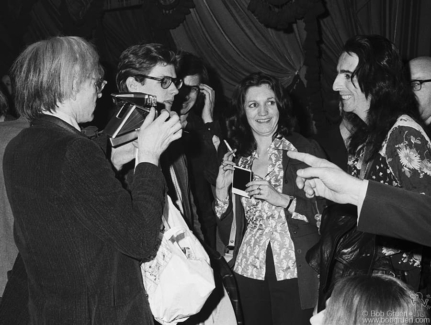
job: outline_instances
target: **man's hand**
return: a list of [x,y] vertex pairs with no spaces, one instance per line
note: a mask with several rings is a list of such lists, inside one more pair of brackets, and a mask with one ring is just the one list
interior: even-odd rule
[[213,114],[215,99],[215,92],[212,88],[205,84],[200,84],[199,88],[202,93],[205,97],[205,102],[204,107],[202,111],[202,118],[205,124],[206,123],[213,122]]
[[138,133],[138,163],[143,162],[149,162],[158,165],[161,154],[166,150],[170,143],[182,137],[182,130],[180,121],[177,112],[170,112],[166,110],[162,110],[159,116],[155,119],[156,112],[154,108],[151,108],[151,110],[144,121]]
[[305,191],[307,197],[311,198],[315,195],[320,196],[335,202],[343,204],[348,203],[358,205],[360,200],[359,200],[361,188],[363,184],[363,181],[346,173],[334,164],[324,159],[321,159],[309,154],[289,151],[287,154],[290,158],[302,161],[311,167],[304,169],[298,170],[296,182],[297,186]]
[[137,145],[137,140],[133,141],[115,148],[113,147],[112,146],[111,153],[111,161],[116,170],[119,171],[123,166],[125,164],[129,162],[135,158],[135,152]]

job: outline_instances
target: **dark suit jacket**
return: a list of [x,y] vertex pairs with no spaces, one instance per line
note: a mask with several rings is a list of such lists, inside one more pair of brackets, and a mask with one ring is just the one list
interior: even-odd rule
[[149,256],[156,245],[164,203],[165,183],[159,168],[151,164],[142,163],[137,166],[131,194],[123,188],[100,147],[68,124],[52,116],[45,116],[34,121],[31,127],[25,130],[12,140],[6,149],[4,161],[5,184],[15,220],[15,239],[28,276],[28,307],[31,324],[153,324],[152,318],[142,280],[139,261]]
[[[283,188],[282,193],[296,197],[296,212],[306,216],[310,222],[307,222],[293,218],[286,208],[285,212],[290,234],[295,247],[295,255],[297,268],[299,291],[302,309],[313,308],[317,302],[318,286],[318,274],[308,264],[305,259],[306,252],[319,241],[318,229],[316,225],[316,221],[314,217],[317,212],[313,201],[305,197],[304,192],[297,187],[295,182],[297,170],[307,167],[304,163],[289,158],[285,151],[283,154],[283,167],[284,173]],[[287,138],[295,147],[300,152],[304,152],[309,153],[318,157],[324,157],[323,151],[316,142],[307,139],[295,133]],[[235,210],[236,230],[234,256],[232,262],[236,259],[245,230],[245,213],[239,196],[236,196],[236,212]],[[233,218],[232,207],[232,202],[228,209],[220,218],[218,222],[221,239],[226,246],[228,242]],[[323,206],[326,200],[320,199],[317,202],[320,213],[323,211]]]
[[216,217],[212,209],[213,195],[211,185],[206,178],[207,169],[215,165],[215,173],[218,173],[217,155],[217,151],[213,143],[213,136],[216,135],[221,141],[220,127],[217,121],[209,123],[204,123],[201,117],[196,115],[192,110],[187,119],[187,125],[183,133],[181,141],[184,145],[184,149],[187,160],[191,187],[200,222],[203,227],[207,243],[211,246],[215,248],[215,239]]
[[177,200],[177,196],[173,182],[171,177],[170,168],[172,166],[176,176],[181,196],[182,206],[184,210],[184,218],[189,227],[198,238],[203,242],[204,238],[202,231],[200,222],[198,217],[196,205],[194,201],[194,197],[192,193],[186,156],[185,157],[183,139],[179,139],[171,144],[161,157],[161,162],[163,173],[167,182],[168,192],[174,202]]
[[403,239],[431,247],[431,197],[414,192],[386,185],[371,181],[369,181],[368,189],[366,195],[359,218],[358,230],[374,234],[388,236]]

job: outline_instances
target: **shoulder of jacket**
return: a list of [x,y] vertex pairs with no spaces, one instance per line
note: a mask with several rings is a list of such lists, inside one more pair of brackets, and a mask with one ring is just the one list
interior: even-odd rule
[[300,134],[295,132],[294,132],[285,139],[292,143],[295,148],[300,152],[309,152],[311,147],[312,147],[316,146],[317,142],[315,140],[306,138]]

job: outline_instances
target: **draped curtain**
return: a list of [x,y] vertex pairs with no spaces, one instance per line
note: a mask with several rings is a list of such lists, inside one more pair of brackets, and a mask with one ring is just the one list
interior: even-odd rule
[[[339,116],[336,94],[332,90],[337,60],[345,40],[356,34],[379,34],[387,37],[397,45],[403,58],[407,60],[420,55],[431,55],[431,29],[428,24],[431,13],[431,0],[323,0],[327,13],[319,19],[321,40],[319,52],[303,46],[311,25],[300,20],[281,31],[264,27],[247,8],[251,0],[178,0],[165,2],[180,5],[175,15],[154,15],[156,0],[144,0],[142,5],[119,10],[103,11],[105,0],[8,0],[3,2],[0,12],[0,72],[4,75],[17,54],[28,44],[54,35],[75,35],[85,37],[96,44],[102,60],[108,67],[108,85],[114,92],[113,76],[120,53],[130,45],[145,42],[160,42],[197,54],[219,75],[225,94],[229,98],[237,82],[251,72],[262,71],[280,78],[285,86],[289,85],[298,89],[315,85],[317,80],[312,80],[318,71],[318,65],[308,69],[308,75],[304,63],[304,53],[314,51],[320,62],[322,93],[324,105],[321,112],[314,109],[314,118],[319,114],[324,115],[325,123],[319,122],[318,128],[323,128],[324,124],[336,123]],[[185,21],[173,30],[168,29],[179,24],[183,16]],[[310,96],[307,88],[302,97]],[[317,100],[320,95],[310,95]]]
[[284,86],[289,86],[296,74],[303,76],[305,72],[302,68],[304,58],[302,45],[306,35],[303,22],[299,22],[293,25],[289,31],[279,31],[265,27],[247,10],[248,0],[200,0],[195,2],[196,7],[186,18],[184,23],[171,31],[172,36],[178,49],[194,53],[200,57],[217,72],[224,87],[225,96],[230,97],[234,87],[242,78],[252,72],[261,71],[279,77]]
[[143,17],[145,17],[145,10],[144,12],[141,6],[140,8],[118,10],[105,12],[103,19],[101,23],[102,25],[101,31],[102,35],[99,43],[103,42],[105,58],[104,59],[109,62],[117,62],[122,51],[131,45],[141,43],[150,42],[152,41],[151,30]]

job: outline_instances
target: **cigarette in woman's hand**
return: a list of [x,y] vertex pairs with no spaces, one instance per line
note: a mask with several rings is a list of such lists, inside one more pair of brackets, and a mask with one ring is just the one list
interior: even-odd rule
[[233,157],[237,157],[236,156],[234,152],[226,140],[223,140],[227,147],[230,152],[232,152]]

